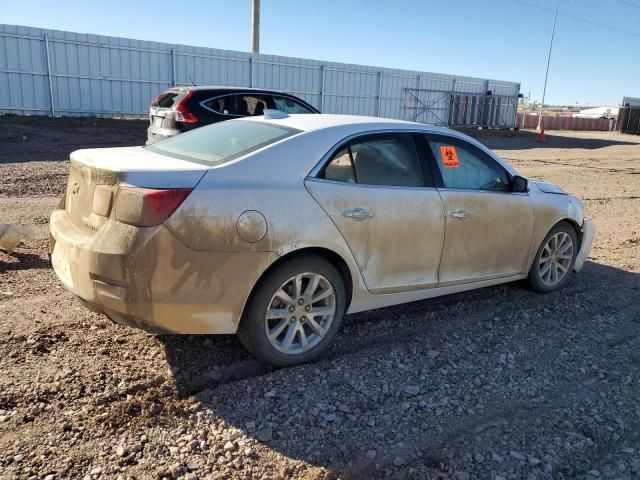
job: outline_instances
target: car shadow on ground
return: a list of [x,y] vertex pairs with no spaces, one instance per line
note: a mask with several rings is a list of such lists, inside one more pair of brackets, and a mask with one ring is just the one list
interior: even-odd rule
[[[474,432],[497,421],[509,425],[509,413],[531,403],[525,392],[533,370],[550,367],[546,362],[585,355],[599,357],[604,344],[618,345],[633,337],[640,314],[640,305],[623,306],[640,293],[640,274],[588,261],[582,274],[575,275],[561,291],[541,296],[518,283],[491,287],[347,316],[344,329],[322,360],[280,370],[258,364],[233,336],[161,336],[179,395],[196,397],[201,411],[236,428],[281,453],[347,477],[380,476],[380,468],[390,467],[402,457],[423,464],[447,462],[445,452],[464,449],[476,437]],[[577,377],[567,379],[548,373],[553,380],[543,393],[563,408],[564,390],[573,395],[583,388],[584,375],[576,367]],[[596,344],[566,343],[565,337],[590,336],[603,329],[603,319],[616,314],[624,318],[607,339],[598,335]],[[511,350],[527,352],[529,363],[500,366]],[[477,366],[471,367],[481,356],[490,360],[479,364],[499,366],[480,373],[483,382],[478,382]],[[484,385],[492,381],[512,394],[508,399]],[[525,414],[517,419],[535,430],[535,415]],[[496,445],[481,446],[498,450],[500,428],[494,434]],[[419,393],[406,390],[406,384],[418,384]],[[479,349],[469,350],[469,338],[479,343]],[[560,436],[568,433],[561,428],[553,432]],[[457,369],[459,373],[447,376],[448,369]],[[446,386],[446,397],[441,398],[443,382]]]
[[[536,148],[581,149],[597,149],[610,146],[621,145],[640,145],[640,137],[636,136],[619,134],[615,132],[583,132],[585,137],[567,136],[563,135],[562,131],[545,131],[545,143],[539,143],[539,133],[532,130],[521,130],[513,131],[460,129],[461,132],[473,137],[491,149],[510,150],[525,150]],[[608,138],[597,138],[606,134]]]

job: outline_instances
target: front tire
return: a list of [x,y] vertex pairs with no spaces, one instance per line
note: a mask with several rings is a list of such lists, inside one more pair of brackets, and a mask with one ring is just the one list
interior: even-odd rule
[[534,290],[541,293],[549,293],[562,287],[568,280],[574,265],[578,251],[578,244],[577,235],[573,227],[567,223],[563,222],[555,226],[546,236],[536,254],[528,276],[528,281]]
[[328,346],[339,329],[344,315],[346,300],[344,283],[338,271],[327,261],[321,257],[312,255],[292,259],[277,266],[260,280],[247,305],[238,330],[238,336],[243,346],[261,362],[279,367],[304,363],[319,357]]

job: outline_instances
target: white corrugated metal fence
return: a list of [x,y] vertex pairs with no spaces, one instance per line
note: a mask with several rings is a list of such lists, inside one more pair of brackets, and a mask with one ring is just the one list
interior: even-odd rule
[[338,63],[181,45],[0,24],[0,113],[121,117],[145,117],[151,99],[164,89],[178,85],[222,85],[267,88],[290,92],[304,99],[324,112],[369,115],[448,125],[477,125],[501,127],[516,127],[516,108],[520,85],[516,83],[450,75]]

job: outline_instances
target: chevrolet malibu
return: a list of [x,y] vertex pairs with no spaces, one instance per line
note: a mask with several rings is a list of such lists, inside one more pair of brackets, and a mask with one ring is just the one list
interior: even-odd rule
[[65,286],[90,308],[122,324],[157,333],[202,334],[237,334],[243,345],[262,362],[282,367],[318,358],[339,330],[343,315],[527,278],[533,290],[544,293],[559,289],[583,265],[596,230],[592,221],[583,219],[582,203],[556,186],[524,178],[488,148],[462,133],[421,124],[368,117],[325,115],[292,115],[268,109],[265,116],[216,123],[146,147],[86,149],[72,152],[67,191],[50,220],[53,269]]

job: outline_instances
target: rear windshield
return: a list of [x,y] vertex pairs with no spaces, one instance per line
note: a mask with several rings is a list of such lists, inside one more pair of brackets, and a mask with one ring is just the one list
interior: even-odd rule
[[181,99],[184,95],[184,91],[169,90],[162,93],[155,98],[152,103],[152,106],[160,108],[171,108],[177,100]]
[[202,127],[164,140],[145,147],[151,151],[165,155],[211,165],[218,165],[229,161],[290,136],[301,132],[292,128],[259,122],[240,120],[229,120]]

